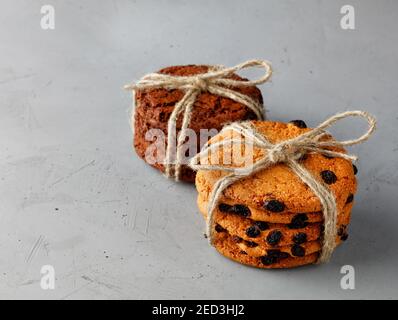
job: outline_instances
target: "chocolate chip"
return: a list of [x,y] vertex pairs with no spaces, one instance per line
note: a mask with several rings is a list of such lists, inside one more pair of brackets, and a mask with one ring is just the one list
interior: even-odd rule
[[305,248],[304,248],[301,246],[296,244],[292,246],[291,251],[291,252],[293,256],[302,257],[305,255]]
[[278,259],[274,257],[270,256],[262,256],[261,258],[260,256],[260,260],[264,265],[268,265],[267,266],[277,262]]
[[336,182],[337,180],[337,178],[333,171],[327,170],[325,170],[321,172],[321,176],[325,183],[328,184],[332,184]]
[[266,265],[270,265],[277,262],[281,259],[284,259],[289,257],[290,256],[288,253],[280,251],[281,250],[275,249],[269,249],[268,251],[267,249],[267,254],[264,256],[260,257],[261,262]]
[[307,127],[306,123],[302,120],[293,120],[288,123],[290,123],[296,126],[296,127],[303,128],[307,128]]
[[301,244],[306,242],[307,241],[307,237],[306,233],[302,233],[300,232],[296,234],[293,237],[293,242],[296,244]]
[[261,221],[255,221],[254,224],[262,231],[269,229],[269,226],[267,222]]
[[245,255],[247,255],[247,252],[242,250],[241,249],[240,254]]
[[238,204],[236,205],[229,205],[224,203],[220,203],[218,207],[221,212],[227,213],[231,213],[240,215],[246,217],[250,216],[251,213],[249,208],[247,206]]
[[261,232],[259,228],[256,226],[250,226],[246,231],[246,235],[249,237],[254,238],[259,236]]
[[267,256],[273,257],[279,259],[283,259],[289,257],[289,254],[285,252],[283,252],[277,249],[270,249],[268,250],[267,251]]
[[159,121],[161,122],[165,122],[167,118],[167,116],[165,112],[160,112],[159,115]]
[[348,204],[352,202],[353,202],[354,198],[354,195],[353,194],[349,194],[348,198],[347,196],[346,204]]
[[258,118],[258,117],[255,113],[250,110],[248,110],[244,117],[245,120],[257,120]]
[[358,169],[356,165],[355,164],[351,165],[353,166],[353,171],[355,176],[358,172]]
[[227,231],[225,229],[218,224],[216,224],[215,229],[216,232],[222,232]]
[[284,203],[277,200],[269,200],[264,203],[263,207],[269,211],[274,212],[280,212],[284,211],[285,207]]
[[266,238],[267,243],[273,246],[277,245],[280,241],[282,237],[282,233],[278,230],[273,230],[275,231],[270,232]]
[[258,246],[258,244],[256,242],[244,240],[246,241],[244,242],[248,247],[253,248]]
[[271,249],[267,250],[267,256],[278,258],[281,251],[277,249]]
[[342,241],[346,241],[348,238],[348,233],[344,233],[340,238]]
[[289,254],[276,249],[270,249],[268,250],[267,251],[267,255],[260,257],[261,262],[265,265],[270,265],[277,262],[281,259],[284,259],[289,257]]
[[233,206],[224,203],[220,203],[218,207],[221,212],[223,212],[228,213],[229,211],[232,207]]
[[279,256],[280,259],[284,259],[289,257],[290,255],[289,254],[285,252],[281,252]]
[[232,213],[240,215],[246,217],[250,216],[251,213],[249,208],[247,206],[238,204],[237,205],[233,205],[231,209],[230,208],[230,213]]
[[233,237],[232,235],[232,241],[236,243],[238,243],[242,242],[243,239],[238,236],[234,235]]
[[342,236],[345,232],[346,228],[346,225],[341,225],[338,230],[337,233],[338,236]]
[[306,227],[308,224],[307,219],[308,221],[308,216],[304,213],[299,213],[301,214],[296,214],[292,219],[290,224],[288,224],[288,228],[293,229],[298,229]]

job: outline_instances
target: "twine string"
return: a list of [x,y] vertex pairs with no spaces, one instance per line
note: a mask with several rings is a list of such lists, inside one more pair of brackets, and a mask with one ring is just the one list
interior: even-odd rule
[[[299,163],[299,159],[308,152],[324,154],[329,156],[338,157],[353,161],[358,157],[341,152],[328,150],[325,147],[340,147],[362,143],[368,139],[376,129],[376,119],[368,113],[363,111],[347,111],[332,116],[318,126],[294,138],[273,144],[249,122],[234,123],[223,128],[222,132],[233,130],[245,139],[228,138],[215,143],[208,142],[199,153],[190,160],[190,167],[194,170],[219,170],[229,173],[215,182],[211,192],[207,208],[207,215],[206,232],[211,245],[213,244],[214,236],[214,213],[219,200],[224,190],[237,181],[278,163],[284,163],[311,189],[315,196],[319,198],[321,204],[324,220],[324,232],[321,253],[318,259],[318,263],[328,262],[335,248],[336,226],[338,210],[333,192],[321,181],[310,173],[304,166]],[[202,159],[207,161],[209,155],[223,147],[232,144],[252,145],[265,151],[263,156],[255,162],[243,167],[228,167],[223,164],[200,163]],[[368,129],[363,135],[356,139],[341,141],[330,139],[325,141],[321,140],[329,135],[324,131],[340,120],[349,117],[362,117],[368,122]]]

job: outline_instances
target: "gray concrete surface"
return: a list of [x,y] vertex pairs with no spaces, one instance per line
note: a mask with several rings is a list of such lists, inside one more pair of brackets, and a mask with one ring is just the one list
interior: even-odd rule
[[[237,1],[54,1],[45,1],[55,7],[55,30],[41,30],[40,25],[42,1],[8,1],[0,3],[0,298],[76,299],[159,298],[309,299],[398,298],[397,262],[398,258],[397,208],[398,164],[398,66],[398,3],[394,1]],[[366,109],[378,117],[379,129],[368,143],[352,148],[352,152],[360,156],[359,189],[348,242],[338,249],[330,264],[285,271],[261,271],[230,262],[208,246],[203,236],[204,224],[196,209],[194,187],[168,181],[137,158],[131,148],[129,120],[130,95],[121,89],[124,84],[162,66],[191,63],[213,63],[231,65],[256,57],[272,60],[275,71],[272,83],[261,86],[270,117],[277,120],[304,119],[312,126],[338,111],[354,108]],[[345,4],[352,4],[356,11],[356,30],[340,29],[340,7]],[[356,273],[356,290],[342,290],[340,268],[347,264],[354,266]],[[42,265],[54,265],[56,277],[55,290],[42,290],[40,284]],[[360,134],[365,127],[355,120],[337,126],[335,133],[342,138]]]

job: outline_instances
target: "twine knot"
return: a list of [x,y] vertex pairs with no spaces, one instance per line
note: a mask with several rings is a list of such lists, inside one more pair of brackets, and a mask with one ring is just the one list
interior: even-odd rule
[[[229,173],[217,181],[212,188],[207,209],[207,234],[211,245],[213,241],[214,223],[214,212],[219,199],[226,188],[237,181],[277,163],[284,163],[307,185],[320,201],[324,219],[324,230],[322,247],[318,262],[320,263],[328,261],[336,245],[335,240],[337,232],[336,224],[338,215],[336,201],[333,193],[318,177],[314,177],[298,160],[307,153],[319,153],[329,156],[338,157],[352,161],[358,159],[354,156],[347,154],[343,151],[333,151],[329,148],[340,147],[358,144],[368,139],[376,127],[376,119],[365,111],[348,111],[334,115],[315,128],[307,131],[297,137],[274,144],[272,143],[249,122],[233,123],[223,128],[222,132],[229,130],[239,133],[244,139],[229,138],[213,143],[207,143],[199,154],[191,159],[190,165],[193,170],[219,170]],[[200,163],[202,158],[206,160],[212,151],[217,151],[221,147],[230,145],[231,143],[249,145],[256,147],[264,151],[264,156],[255,162],[249,161],[242,167],[233,167],[222,164],[214,164]],[[357,139],[342,141],[337,141],[330,138],[326,140],[327,134],[324,130],[339,120],[353,116],[358,116],[366,119],[369,126],[367,132]]]
[[268,150],[268,154],[269,160],[272,164],[275,164],[279,162],[285,162],[288,158],[288,156],[285,151],[286,147],[282,144],[278,144]]
[[202,92],[207,91],[208,86],[208,82],[204,79],[197,77],[199,78],[195,78],[192,85],[195,89],[197,89]]
[[[245,87],[258,85],[266,82],[272,76],[272,69],[269,62],[262,60],[250,60],[233,67],[228,68],[221,66],[214,68],[210,67],[206,73],[199,74],[191,76],[176,76],[156,73],[148,74],[135,84],[125,86],[125,89],[136,90],[162,88],[169,90],[174,89],[179,89],[185,91],[183,98],[176,104],[168,121],[168,130],[166,154],[164,161],[165,169],[165,173],[167,177],[173,177],[178,181],[181,171],[183,152],[182,148],[187,135],[187,129],[190,122],[194,104],[197,98],[200,93],[206,91],[212,94],[228,98],[244,105],[254,112],[257,119],[261,120],[265,119],[264,108],[262,104],[248,96],[230,88],[233,87]],[[234,80],[229,77],[237,71],[251,67],[261,68],[266,71],[261,77],[255,80]],[[176,124],[178,117],[183,114],[182,126],[178,136],[176,136]],[[176,155],[174,160],[172,153],[176,144]]]
[[268,150],[268,155],[269,161],[273,164],[280,163],[284,163],[289,161],[289,159],[299,159],[302,155],[302,153],[296,146],[282,142],[274,145],[269,149]]

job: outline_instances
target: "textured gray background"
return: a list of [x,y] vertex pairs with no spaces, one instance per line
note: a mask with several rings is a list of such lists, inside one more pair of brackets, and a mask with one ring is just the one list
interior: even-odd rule
[[[0,298],[78,299],[83,298],[228,298],[248,299],[309,298],[398,298],[397,262],[398,258],[397,210],[398,162],[398,90],[397,86],[398,28],[398,3],[394,1],[349,1],[356,8],[356,30],[345,31],[339,27],[341,1],[156,1],[10,1],[1,2],[0,18]],[[275,70],[272,83],[261,86],[270,118],[285,121],[299,117],[312,126],[336,112],[350,108],[366,109],[378,116],[379,130],[368,143],[352,148],[352,152],[359,155],[359,189],[348,242],[338,249],[328,265],[281,271],[256,270],[227,260],[207,245],[202,233],[204,224],[196,209],[194,186],[169,182],[137,158],[131,148],[131,135],[128,118],[131,95],[121,89],[123,84],[166,65],[193,63],[213,63],[231,65],[256,57],[270,59]],[[40,6],[46,2],[56,6],[56,27],[53,32],[40,29]],[[56,290],[46,292],[39,287],[40,267],[45,264],[54,265],[56,273]],[[356,268],[356,289],[345,291],[340,288],[340,267],[347,263]],[[349,138],[361,133],[366,127],[354,119],[336,127],[337,136]]]

